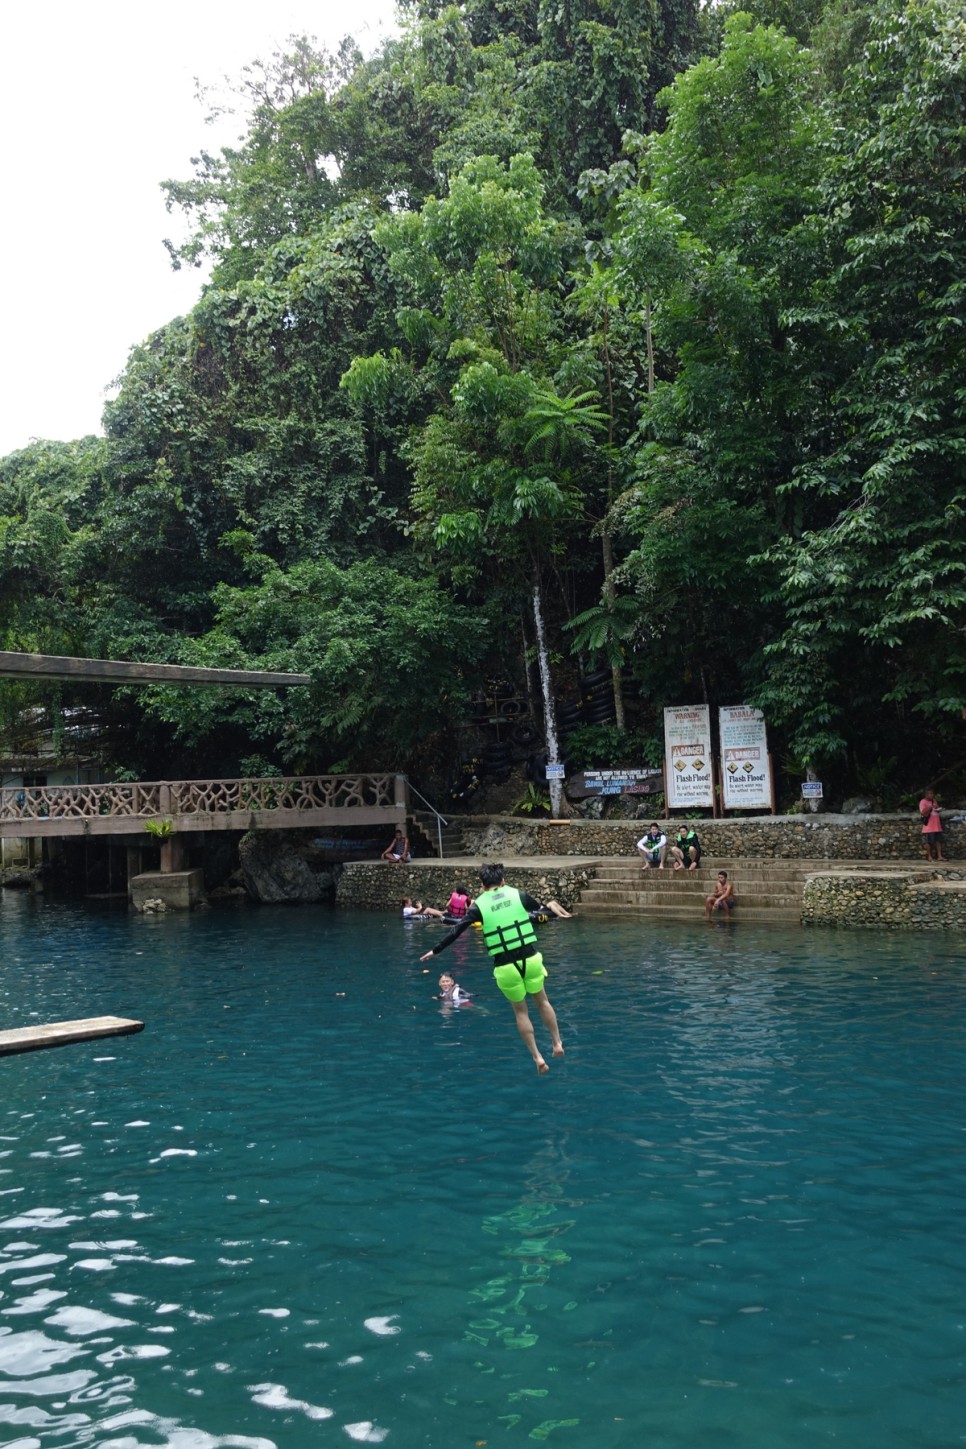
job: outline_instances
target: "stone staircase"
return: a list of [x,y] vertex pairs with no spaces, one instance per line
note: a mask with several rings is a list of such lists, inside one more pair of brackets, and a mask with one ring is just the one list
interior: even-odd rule
[[[430,810],[412,811],[410,836],[418,846],[418,854],[440,858],[440,833],[437,827],[437,818]],[[451,819],[442,829],[442,858],[448,859],[467,855],[464,837],[460,825]]]
[[591,884],[583,889],[574,909],[581,916],[678,919],[690,922],[703,918],[705,898],[712,893],[718,870],[726,870],[733,883],[736,902],[733,916],[736,921],[782,924],[800,924],[805,876],[824,870],[839,871],[889,870],[884,862],[731,858],[708,859],[697,871],[675,871],[671,868],[642,870],[639,860],[603,860]]

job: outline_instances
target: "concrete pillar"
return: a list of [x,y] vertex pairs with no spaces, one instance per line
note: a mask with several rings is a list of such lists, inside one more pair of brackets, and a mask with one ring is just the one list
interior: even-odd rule
[[175,872],[155,872],[143,873],[133,878],[130,883],[130,895],[134,907],[141,912],[190,909],[204,900],[204,872],[200,869]]
[[163,875],[184,870],[184,846],[182,837],[178,835],[172,835],[162,840],[160,848],[160,870]]

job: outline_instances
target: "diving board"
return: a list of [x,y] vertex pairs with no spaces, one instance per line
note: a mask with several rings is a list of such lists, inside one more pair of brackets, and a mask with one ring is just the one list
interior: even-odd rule
[[144,1030],[144,1022],[112,1016],[96,1017],[0,1031],[0,1056],[39,1050],[107,1037],[133,1034]]

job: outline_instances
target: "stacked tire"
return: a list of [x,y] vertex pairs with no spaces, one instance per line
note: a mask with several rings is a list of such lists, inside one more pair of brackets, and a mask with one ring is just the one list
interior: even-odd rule
[[501,743],[493,741],[486,744],[483,749],[482,756],[483,771],[499,781],[508,778],[513,762],[512,746],[508,743]]
[[583,722],[583,709],[581,703],[573,704],[567,704],[558,706],[557,713],[557,723],[562,734],[568,734],[580,727]]
[[521,749],[532,748],[540,739],[540,732],[532,721],[524,719],[515,725],[511,732],[511,738],[514,745]]
[[609,667],[589,673],[581,678],[582,712],[584,721],[589,725],[600,725],[614,722],[616,715],[613,692],[613,675]]

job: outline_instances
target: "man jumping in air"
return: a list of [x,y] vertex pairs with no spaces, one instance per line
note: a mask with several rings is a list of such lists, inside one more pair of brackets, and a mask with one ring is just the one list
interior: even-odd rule
[[541,954],[536,948],[536,931],[528,913],[542,910],[541,904],[526,893],[506,885],[503,866],[499,864],[484,864],[479,873],[484,889],[461,920],[429,951],[419,958],[424,961],[444,950],[475,922],[482,924],[484,942],[492,959],[496,984],[513,1007],[519,1032],[540,1074],[548,1073],[549,1068],[537,1046],[527,1004],[527,995],[533,996],[542,1020],[550,1033],[553,1058],[562,1057],[564,1053],[556,1016],[542,984],[547,974]]

